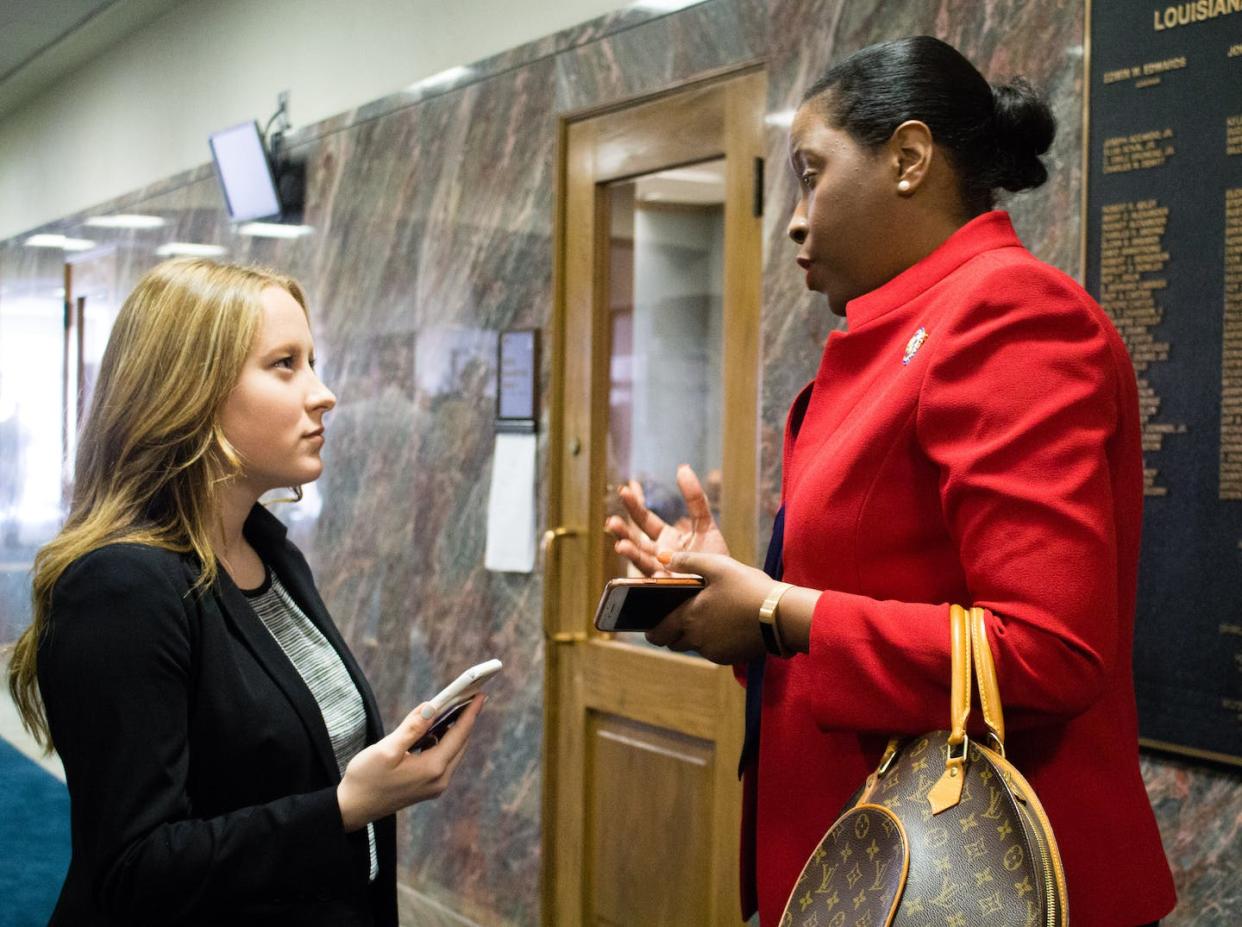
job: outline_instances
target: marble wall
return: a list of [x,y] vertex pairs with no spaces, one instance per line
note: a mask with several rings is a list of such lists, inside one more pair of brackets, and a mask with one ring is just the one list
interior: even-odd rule
[[[431,692],[448,670],[476,656],[502,654],[508,666],[478,727],[466,765],[446,796],[402,816],[399,870],[407,907],[424,922],[532,925],[539,919],[540,763],[543,692],[540,575],[492,574],[482,569],[497,333],[504,328],[550,324],[557,129],[561,115],[655,91],[722,67],[763,58],[768,69],[770,113],[788,110],[831,59],[876,40],[927,31],[955,43],[992,78],[1021,73],[1049,93],[1061,123],[1046,187],[1012,201],[1015,222],[1032,250],[1072,273],[1078,272],[1083,4],[1056,0],[878,0],[711,0],[668,14],[637,6],[481,62],[454,85],[394,95],[290,135],[291,146],[307,165],[306,238],[284,241],[241,237],[229,228],[209,166],[180,175],[90,211],[158,213],[170,222],[163,230],[102,235],[75,215],[44,229],[106,241],[120,293],[154,262],[153,246],[167,240],[219,243],[233,260],[269,263],[302,279],[309,295],[322,373],[341,400],[329,420],[325,475],[302,504],[281,511],[316,571],[325,598],[365,668],[389,720]],[[796,192],[785,162],[784,130],[769,128],[765,244],[761,453],[763,518],[769,521],[778,500],[780,435],[787,403],[814,371],[833,316],[802,288],[783,229]],[[1242,794],[1239,774],[1150,755],[1143,764],[1184,900],[1168,924],[1232,924],[1242,921],[1236,861]],[[0,243],[0,351],[33,325],[60,337],[60,254],[29,248],[16,239]],[[0,468],[0,641],[11,640],[28,620],[24,571],[47,526],[14,526],[5,502],[23,476],[7,456]],[[0,425],[23,400],[24,385],[0,373]],[[59,355],[46,363],[59,377]]]

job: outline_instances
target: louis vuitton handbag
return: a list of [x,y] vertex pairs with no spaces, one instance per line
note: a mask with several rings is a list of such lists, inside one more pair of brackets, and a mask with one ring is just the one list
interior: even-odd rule
[[[950,730],[890,741],[880,763],[816,847],[795,884],[779,924],[784,927],[1066,927],[1068,920],[1066,883],[1058,850],[1047,816],[1029,784],[1005,758],[1003,713],[982,608],[950,607],[952,662]],[[977,675],[988,746],[968,740],[972,676]]]

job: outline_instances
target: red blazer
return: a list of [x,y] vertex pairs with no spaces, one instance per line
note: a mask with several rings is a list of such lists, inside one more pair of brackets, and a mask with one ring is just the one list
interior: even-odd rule
[[1047,809],[1063,854],[1073,922],[1094,927],[1136,927],[1164,916],[1176,902],[1173,884],[1140,772],[1131,659],[1143,485],[1138,399],[1132,365],[1121,340],[1102,310],[1075,282],[1025,251],[1004,212],[991,212],[968,223],[926,259],[846,307],[848,330],[830,334],[797,437],[787,429],[784,457],[784,580],[823,591],[814,613],[809,654],[768,662],[763,689],[758,775],[749,775],[743,859],[753,856],[756,885],[762,925],[774,925],[806,858],[853,791],[873,769],[888,737],[948,727],[949,603],[984,606],[1008,724],[1008,755],[1030,781]]

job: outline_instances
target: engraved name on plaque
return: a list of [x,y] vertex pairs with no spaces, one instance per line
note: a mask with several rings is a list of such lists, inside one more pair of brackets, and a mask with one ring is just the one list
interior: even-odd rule
[[1084,217],[1086,282],[1125,340],[1138,377],[1144,458],[1145,517],[1135,642],[1135,677],[1142,737],[1147,745],[1242,764],[1242,0],[1200,0],[1190,3],[1091,0],[1088,16],[1087,173]]

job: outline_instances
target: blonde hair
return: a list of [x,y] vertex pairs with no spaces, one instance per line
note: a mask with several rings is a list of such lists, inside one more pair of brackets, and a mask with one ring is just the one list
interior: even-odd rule
[[241,473],[241,461],[221,430],[218,412],[240,376],[261,323],[261,291],[274,286],[287,291],[306,311],[305,296],[295,280],[264,269],[185,259],[163,262],[143,276],[120,310],[105,349],[88,418],[79,437],[71,511],[59,534],[35,555],[32,591],[33,621],[14,645],[8,685],[25,727],[50,753],[51,741],[36,675],[37,648],[48,624],[54,586],[75,560],[104,545],[121,542],[141,543],[195,556],[202,567],[195,589],[208,587],[217,577],[217,561],[209,541],[220,517],[220,485]]

